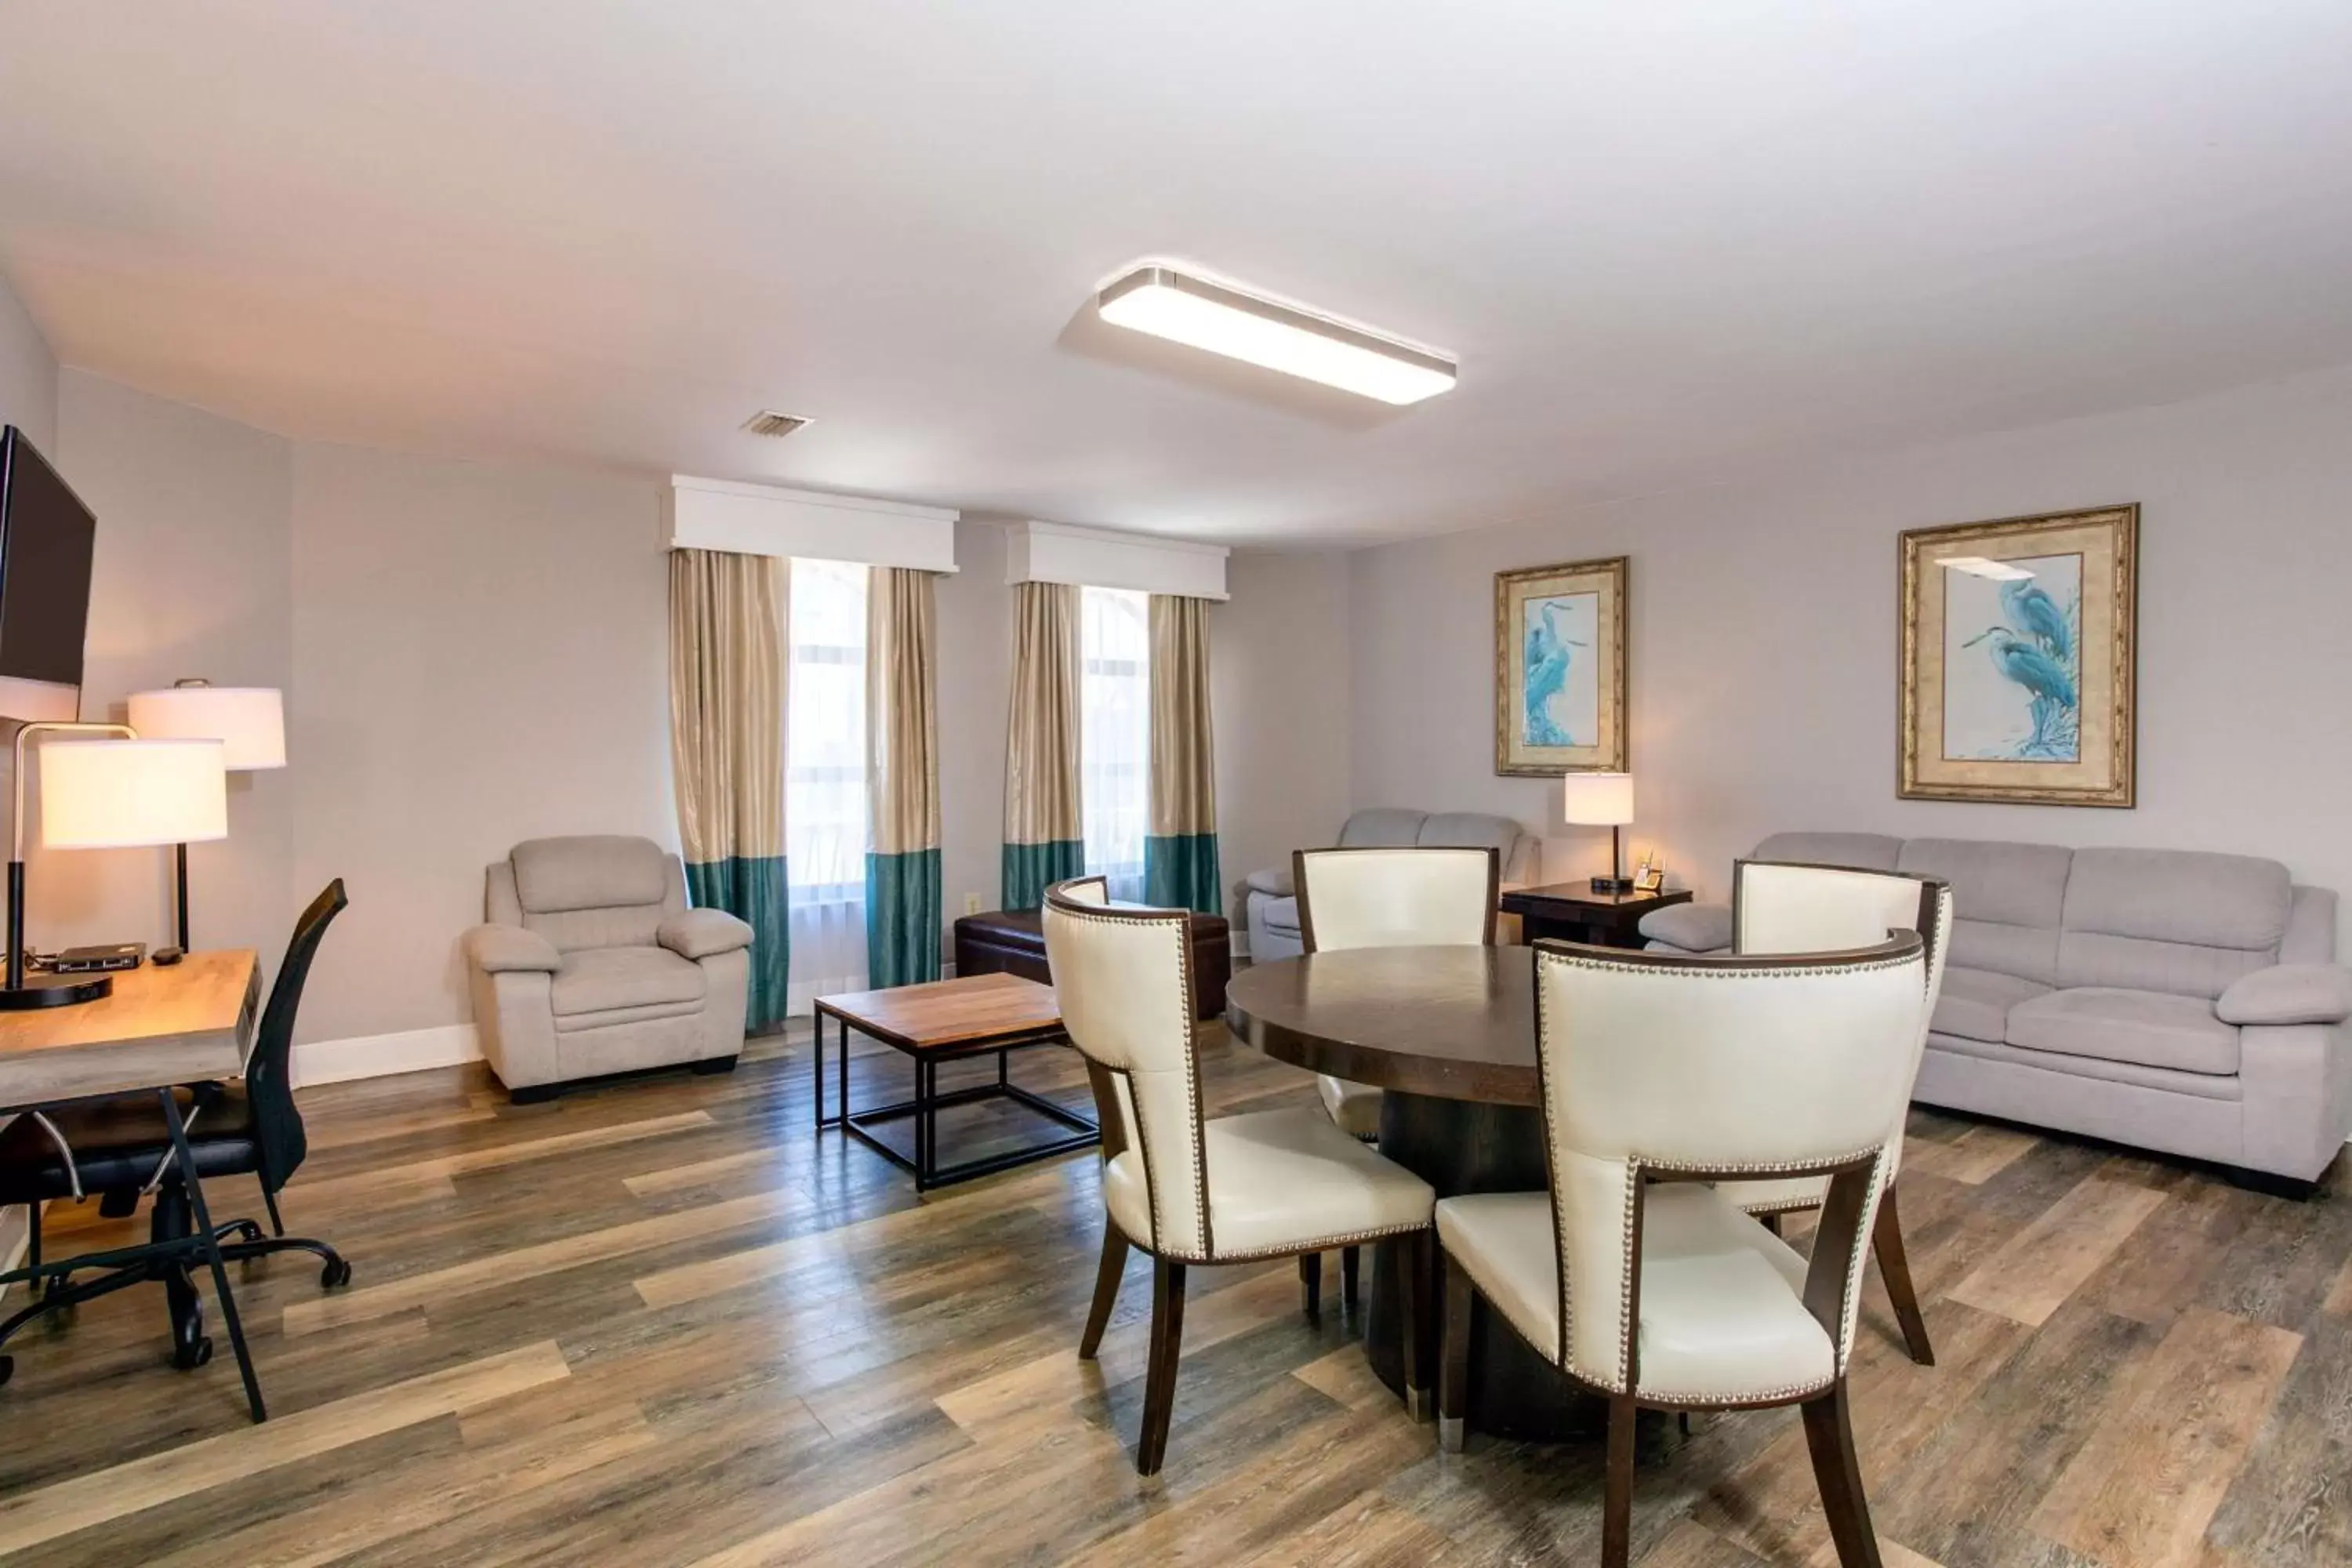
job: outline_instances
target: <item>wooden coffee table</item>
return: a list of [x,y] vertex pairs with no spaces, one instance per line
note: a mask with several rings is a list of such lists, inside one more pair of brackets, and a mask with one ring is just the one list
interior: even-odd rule
[[[1009,1080],[1007,1057],[1015,1048],[1067,1042],[1053,988],[1011,973],[989,973],[909,986],[832,995],[814,1000],[816,1128],[839,1127],[913,1175],[919,1191],[961,1182],[1099,1143],[1097,1122]],[[935,1113],[943,1109],[993,1099],[1009,1100],[1069,1130],[1046,1142],[944,1166],[940,1164]],[[913,1098],[852,1111],[848,1093],[849,1034],[852,1029],[909,1056],[916,1070]],[[995,1081],[942,1093],[938,1089],[938,1068],[943,1063],[992,1054],[998,1058]],[[835,1114],[824,1114],[824,1040],[828,1016],[840,1026],[840,1067]],[[912,1118],[915,1124],[915,1154],[911,1160],[877,1136],[878,1124]]]

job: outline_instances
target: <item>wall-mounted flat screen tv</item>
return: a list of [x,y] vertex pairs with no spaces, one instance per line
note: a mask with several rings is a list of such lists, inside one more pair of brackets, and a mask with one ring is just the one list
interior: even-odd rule
[[79,717],[95,528],[94,515],[18,428],[0,430],[0,721],[73,720]]

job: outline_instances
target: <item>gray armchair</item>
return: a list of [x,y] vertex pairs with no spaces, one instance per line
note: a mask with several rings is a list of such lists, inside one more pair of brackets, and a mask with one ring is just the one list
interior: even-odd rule
[[518,1101],[546,1098],[580,1080],[688,1062],[705,1073],[732,1068],[744,1036],[751,926],[722,910],[688,908],[679,860],[646,838],[594,836],[528,840],[486,869],[485,922],[463,938],[478,1033],[489,1067]]
[[[1541,842],[1510,818],[1478,813],[1430,813],[1401,808],[1367,808],[1351,814],[1336,842],[1342,847],[1494,847],[1501,855],[1500,885],[1507,889],[1530,885],[1539,874]],[[1244,895],[1250,961],[1260,963],[1300,955],[1303,950],[1291,868],[1286,865],[1249,874]]]

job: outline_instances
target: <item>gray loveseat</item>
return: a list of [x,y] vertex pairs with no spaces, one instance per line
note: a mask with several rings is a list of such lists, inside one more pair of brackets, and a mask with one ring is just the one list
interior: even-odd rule
[[[2293,884],[2285,867],[2272,860],[2221,854],[1836,834],[1780,834],[1762,842],[1754,858],[1933,874],[1952,883],[1957,919],[1946,978],[1914,1096],[1919,1101],[2309,1182],[2322,1175],[2352,1131],[2352,974],[2336,962],[2336,893]],[[1732,921],[1726,907],[1691,904],[1653,912],[1640,928],[1654,946],[1710,952],[1729,944]]]
[[[1505,889],[1528,885],[1538,876],[1541,842],[1509,818],[1477,813],[1428,813],[1404,808],[1367,808],[1351,814],[1336,842],[1340,847],[1493,847],[1501,853],[1500,882]],[[1298,956],[1303,950],[1290,866],[1252,872],[1246,882],[1246,924],[1251,962],[1262,963]]]

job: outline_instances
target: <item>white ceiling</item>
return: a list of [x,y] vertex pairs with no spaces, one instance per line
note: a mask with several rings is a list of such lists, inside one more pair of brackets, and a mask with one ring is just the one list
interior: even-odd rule
[[[1517,518],[1799,454],[1843,451],[2155,402],[2352,359],[2352,6],[2342,0],[179,0],[166,6],[11,0],[0,16],[0,265],[66,362],[293,436],[467,454],[543,456],[834,488],[960,507],[1243,542],[1361,541]],[[1460,389],[1413,409],[1382,410],[1107,329],[1082,310],[1097,282],[1142,255],[1179,258],[1459,354]],[[736,433],[762,406],[818,420],[783,443]]]

